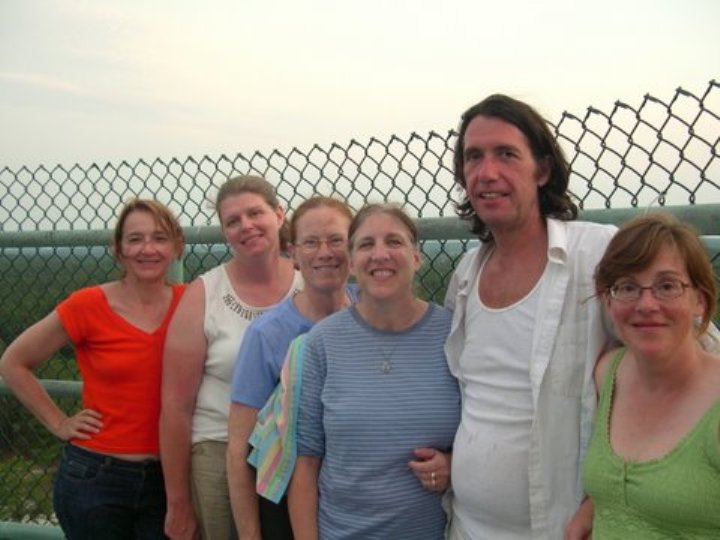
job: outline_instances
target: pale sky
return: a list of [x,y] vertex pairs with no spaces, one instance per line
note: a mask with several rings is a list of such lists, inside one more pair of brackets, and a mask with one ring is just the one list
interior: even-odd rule
[[0,0],[0,168],[129,160],[244,153],[261,150],[301,148],[380,137],[454,129],[462,111],[490,93],[501,92],[529,101],[554,122],[565,109],[580,116],[589,105],[609,111],[616,98],[637,106],[646,92],[668,100],[679,85],[699,95],[720,72],[720,0],[560,0],[499,2],[454,0],[365,0],[358,2],[319,0],[171,0]]

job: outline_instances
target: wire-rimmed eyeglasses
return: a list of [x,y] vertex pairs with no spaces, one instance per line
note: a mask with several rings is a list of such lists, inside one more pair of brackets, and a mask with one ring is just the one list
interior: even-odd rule
[[300,249],[300,250],[306,253],[313,253],[319,250],[322,244],[324,244],[331,250],[339,250],[345,248],[347,244],[347,240],[342,237],[331,237],[326,239],[314,238],[308,238],[294,245]]
[[617,283],[610,288],[610,296],[614,299],[623,302],[634,302],[640,299],[644,290],[649,290],[655,299],[662,301],[673,300],[683,295],[686,288],[694,288],[692,284],[686,283],[678,279],[664,279],[647,286],[642,286],[634,281],[630,280],[624,280]]

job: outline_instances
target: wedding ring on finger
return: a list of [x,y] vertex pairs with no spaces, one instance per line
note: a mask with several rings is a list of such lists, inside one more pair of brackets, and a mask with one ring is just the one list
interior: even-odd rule
[[433,472],[431,472],[431,481],[433,489],[435,486],[436,488],[436,474],[433,470]]

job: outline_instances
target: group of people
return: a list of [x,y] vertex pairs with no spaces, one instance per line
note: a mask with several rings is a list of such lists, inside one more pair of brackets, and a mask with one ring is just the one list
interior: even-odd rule
[[[124,272],[117,281],[79,290],[14,341],[0,358],[0,374],[28,409],[65,444],[54,490],[55,511],[67,538],[288,539],[468,540],[474,539],[720,538],[720,358],[713,319],[717,293],[712,266],[694,230],[665,213],[648,214],[618,228],[576,221],[577,208],[568,193],[569,165],[543,118],[529,105],[503,95],[491,95],[462,115],[454,156],[455,179],[463,194],[457,213],[469,222],[482,243],[462,257],[451,279],[444,307],[419,299],[412,284],[421,262],[416,225],[397,204],[369,204],[355,212],[336,198],[317,196],[303,202],[288,221],[271,185],[260,177],[233,177],[220,187],[215,207],[233,258],[186,286],[167,283],[167,268],[183,251],[183,230],[167,208],[153,200],[133,200],[120,211],[112,249]],[[71,342],[84,380],[81,412],[65,413],[52,400],[31,371]]]

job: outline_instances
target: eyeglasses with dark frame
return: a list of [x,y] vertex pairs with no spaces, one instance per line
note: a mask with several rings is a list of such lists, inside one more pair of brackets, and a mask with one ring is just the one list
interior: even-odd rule
[[654,283],[649,286],[642,286],[631,280],[624,280],[617,283],[610,288],[609,292],[612,299],[624,302],[635,302],[640,299],[644,290],[649,290],[655,299],[662,301],[668,301],[678,298],[683,295],[686,289],[695,287],[692,284],[686,283],[678,279],[664,279]]
[[326,245],[328,249],[336,251],[345,248],[347,244],[347,239],[340,237],[332,237],[324,239],[314,238],[309,238],[295,244],[295,246],[305,253],[313,253],[319,250],[322,244]]

